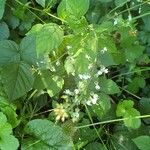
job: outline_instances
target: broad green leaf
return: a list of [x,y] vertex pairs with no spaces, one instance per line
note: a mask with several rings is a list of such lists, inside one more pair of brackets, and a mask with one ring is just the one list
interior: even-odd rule
[[113,80],[104,78],[102,78],[104,77],[100,78],[99,83],[101,87],[101,91],[107,94],[113,94],[121,92],[120,91],[120,90],[118,86]]
[[133,101],[129,100],[125,100],[121,102],[119,102],[119,104],[117,106],[116,114],[119,118],[121,115],[124,119],[125,118],[124,122],[127,127],[135,129],[140,127],[141,123],[141,120],[139,118],[135,118],[139,116],[140,116],[140,112],[138,111],[134,108],[133,107],[134,104]]
[[14,42],[9,40],[2,40],[4,41],[0,41],[0,66],[2,66],[12,62],[18,62],[20,61],[20,57],[18,45]]
[[68,74],[74,74],[75,71],[74,66],[74,61],[72,57],[67,57],[67,59],[65,61],[65,65],[64,66],[67,73]]
[[40,5],[45,8],[45,0],[36,0],[36,2]]
[[119,102],[117,106],[116,114],[118,117],[123,116],[125,115],[126,111],[127,111],[133,107],[134,103],[133,101],[129,100],[125,100],[120,102]]
[[[142,115],[149,115],[150,113],[150,98],[144,98],[144,97],[140,100],[139,104],[139,108]],[[144,119],[143,117],[144,122],[148,123],[149,125],[150,121],[150,118],[146,118]]]
[[96,115],[100,118],[102,118],[105,114],[106,116],[106,114],[111,107],[110,98],[109,96],[102,93],[99,94],[100,99],[97,103],[97,104],[92,106],[92,109],[95,114],[96,112]]
[[84,148],[87,150],[106,150],[106,149],[102,144],[97,142],[94,142],[89,144]]
[[5,4],[6,0],[0,0],[0,21],[2,19],[5,8]]
[[11,136],[12,132],[12,128],[10,124],[8,122],[7,124],[7,119],[5,115],[1,112],[0,113],[0,118],[1,122],[0,127],[0,140],[1,138],[0,143],[0,149],[3,150],[17,150],[19,146],[19,143],[17,139],[12,135]]
[[62,88],[64,84],[64,82],[63,78],[62,78],[58,76],[51,75],[51,73],[50,72],[46,70],[47,71],[41,71],[41,75],[36,75],[36,76],[34,84],[34,88],[42,90],[40,89],[46,89],[48,93],[51,97],[59,93]]
[[9,30],[8,25],[4,22],[0,22],[0,40],[3,40],[8,38],[9,36]]
[[144,22],[144,26],[145,24],[144,29],[146,32],[147,34],[150,30],[149,26],[150,22],[150,15],[145,15],[143,14],[149,13],[150,7],[150,5],[146,4],[142,6],[141,9],[141,15],[143,15],[142,19]]
[[137,59],[141,56],[142,56],[144,48],[143,46],[139,45],[130,45],[132,46],[127,46],[125,49],[125,53],[126,59],[127,61],[132,62],[136,59]]
[[17,119],[16,108],[14,105],[9,103],[5,98],[1,97],[0,98],[0,109],[7,117],[8,121],[11,125],[13,128],[17,126],[19,124],[19,120]]
[[84,15],[85,15],[85,14],[87,11],[89,7],[89,0],[79,0],[81,1],[77,0],[62,0],[58,7],[57,11],[58,13],[58,15],[60,18],[68,20],[70,18],[74,18],[72,17],[79,18]]
[[52,97],[60,92],[63,87],[64,83],[64,80],[60,77],[56,76],[52,76],[50,80],[49,81],[50,83],[47,87],[47,91],[50,96],[51,97]]
[[37,58],[36,49],[36,43],[35,38],[31,36],[28,36],[26,37],[21,41],[20,46],[20,51],[21,59],[28,63],[28,64],[32,65],[36,65]]
[[[109,148],[107,149],[112,150],[113,150],[115,146],[116,150],[137,150],[137,148],[133,141],[132,142],[132,138],[135,137],[136,133],[142,134],[138,132],[140,131],[138,130],[139,131],[135,130],[130,130],[122,124],[117,124],[114,126],[113,133],[114,133],[111,138],[113,145],[111,144]],[[132,135],[133,133],[133,136]]]
[[104,65],[106,67],[114,65],[116,65],[116,63],[111,54],[112,53],[106,52],[103,54],[99,54],[99,60],[98,58],[99,63]]
[[[50,121],[49,121],[45,119],[44,120],[40,119],[36,119],[29,122],[25,128],[25,133],[31,135],[31,136],[33,139],[34,144],[30,142],[24,143],[23,142],[22,150],[24,150],[27,146],[29,150],[35,149],[35,145],[37,148],[37,143],[39,147],[41,145],[43,146],[40,148],[46,147],[46,150],[71,150],[72,148],[72,143],[70,137],[65,134],[62,129],[62,128],[56,125]],[[36,139],[36,143],[34,142]],[[29,143],[29,145],[27,144]]]
[[36,50],[39,57],[40,57],[41,53],[43,55],[44,53],[48,53],[52,51],[54,49],[58,48],[58,47],[61,43],[63,40],[63,31],[57,24],[51,23],[47,23],[49,24],[43,24],[45,25],[39,24],[38,24],[32,27],[32,28],[27,34],[27,36],[33,36],[31,37],[35,36],[36,42]]
[[120,6],[121,7],[122,6],[127,2],[129,1],[127,0],[115,0],[115,4],[116,6]]
[[142,136],[140,136],[136,138],[132,139],[135,144],[136,144],[139,149],[140,150],[149,150],[150,146],[150,136],[144,135]]
[[141,120],[134,117],[140,116],[139,110],[138,112],[136,109],[132,108],[128,110],[124,116],[124,118],[129,118],[125,120],[124,121],[125,125],[130,128],[136,129],[140,127],[141,123]]
[[19,62],[21,63],[16,63],[10,64],[6,66],[3,68],[2,73],[2,79],[4,86],[4,88],[9,99],[9,100],[13,100],[25,95],[26,93],[32,89],[33,82],[34,80],[30,66],[24,63],[25,62]]
[[146,83],[144,77],[137,77],[133,78],[131,82],[128,84],[127,88],[130,92],[135,93],[137,93],[138,92],[140,88],[144,88],[144,87]]

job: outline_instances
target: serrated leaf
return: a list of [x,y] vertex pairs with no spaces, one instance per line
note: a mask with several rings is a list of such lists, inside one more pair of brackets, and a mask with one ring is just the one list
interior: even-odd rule
[[92,106],[92,111],[93,109],[94,113],[96,113],[98,117],[102,118],[105,114],[106,116],[106,114],[111,107],[110,98],[108,95],[101,93],[99,95],[100,99],[97,103],[97,104]]
[[9,40],[2,40],[4,41],[0,41],[0,66],[2,66],[12,62],[18,62],[20,61],[20,57],[18,45],[14,42]]
[[62,0],[60,4],[59,5],[57,10],[58,14],[59,17],[67,20],[72,17],[79,18],[84,15],[85,15],[85,14],[87,11],[89,7],[89,0],[79,0],[81,1],[75,0]]
[[67,57],[67,59],[65,61],[65,65],[64,66],[66,71],[68,75],[70,74],[74,74],[75,70],[74,65],[74,61],[71,57]]
[[139,128],[141,124],[141,120],[139,118],[135,118],[139,116],[140,116],[140,112],[138,111],[134,108],[133,107],[134,104],[133,101],[129,100],[125,100],[121,102],[119,102],[119,104],[117,106],[116,114],[119,118],[121,115],[124,119],[125,118],[124,122],[127,127],[135,129]]
[[45,0],[36,0],[36,2],[40,5],[45,8]]
[[89,144],[84,148],[87,150],[106,150],[106,149],[102,144],[97,142],[94,142]]
[[2,19],[5,8],[5,4],[6,0],[0,0],[0,19]]
[[131,45],[133,46],[129,46],[125,48],[125,52],[126,60],[130,62],[133,62],[134,60],[139,58],[143,53],[144,47],[139,45],[133,45],[135,46]]
[[133,139],[133,141],[137,146],[139,149],[140,150],[149,150],[150,146],[150,136],[142,135],[144,136],[140,136],[138,137]]
[[63,34],[64,34],[62,29],[56,24],[52,23],[47,23],[49,24],[41,25],[43,24],[38,24],[32,27],[32,28],[27,34],[27,36],[32,36],[32,37],[34,36],[36,40],[36,50],[39,57],[42,54],[51,52],[52,50],[58,48],[58,47],[61,43],[63,40]]
[[19,124],[19,120],[17,119],[16,108],[14,105],[9,103],[5,98],[1,97],[0,98],[0,109],[7,117],[8,121],[11,125],[13,128],[17,126]]
[[16,63],[10,64],[6,66],[3,68],[2,73],[2,79],[4,86],[4,88],[6,92],[9,99],[9,100],[13,100],[18,98],[24,95],[29,91],[33,88],[32,87],[34,79],[32,74],[30,66],[24,63],[25,62],[19,62],[21,63]]
[[28,36],[24,38],[23,39],[20,44],[20,51],[21,59],[28,63],[30,65],[36,65],[37,58],[36,49],[36,42],[34,37],[32,36]]
[[7,119],[5,115],[1,112],[0,113],[0,120],[2,121],[0,127],[0,140],[1,138],[0,143],[0,149],[3,150],[17,150],[19,146],[19,143],[17,139],[12,135],[11,136],[12,132],[12,128],[10,124],[8,122],[7,124]]
[[104,78],[100,78],[100,83],[99,83],[101,86],[101,91],[107,94],[113,94],[121,92],[120,91],[120,90],[118,86],[113,80]]
[[134,103],[133,101],[129,100],[125,100],[123,101],[118,103],[117,107],[116,114],[118,117],[123,116],[125,115],[126,111],[127,111],[133,107]]
[[8,38],[9,36],[9,30],[8,25],[4,22],[0,22],[0,40],[3,40]]
[[124,122],[126,126],[131,128],[135,129],[139,128],[141,124],[141,120],[134,117],[140,116],[139,110],[138,112],[136,109],[132,108],[130,109],[125,113],[124,118],[128,118],[129,119],[125,119]]
[[[140,100],[139,104],[139,108],[142,115],[149,115],[150,113],[150,98],[144,98],[144,97]],[[146,118],[144,119],[143,117],[144,122],[148,123],[149,125],[150,121],[150,118]]]
[[[36,140],[38,141],[37,144],[42,143],[42,148],[43,146],[43,145],[48,147],[48,150],[56,150],[54,149],[61,150],[68,150],[72,149],[72,143],[70,137],[65,134],[62,129],[62,128],[56,125],[50,121],[46,120],[47,119],[43,120],[41,119],[37,119],[29,122],[25,128],[25,132],[30,135]],[[28,143],[23,143],[22,150],[24,150],[27,145],[29,150],[34,149],[34,148],[36,145],[36,143],[28,145],[26,144]]]
[[120,6],[121,7],[122,6],[127,2],[129,1],[127,0],[115,0],[115,4],[116,6]]

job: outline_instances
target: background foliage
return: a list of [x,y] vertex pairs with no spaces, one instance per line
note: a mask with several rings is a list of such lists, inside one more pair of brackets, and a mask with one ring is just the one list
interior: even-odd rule
[[150,146],[150,137],[149,133],[150,117],[150,40],[150,0],[47,0],[0,0],[0,121],[0,150],[15,150],[19,149],[26,150],[31,150],[35,149],[40,150],[80,150],[84,149],[89,150],[148,150]]

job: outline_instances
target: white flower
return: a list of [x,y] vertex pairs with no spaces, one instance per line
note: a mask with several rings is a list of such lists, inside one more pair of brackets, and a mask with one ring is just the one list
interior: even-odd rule
[[130,21],[132,20],[132,16],[130,14],[128,17],[129,22]]
[[56,64],[56,66],[59,66],[60,65],[60,61],[57,61]]
[[100,87],[98,83],[99,82],[95,82],[95,89],[98,90],[100,89]]
[[97,94],[91,93],[91,95],[90,99],[86,101],[86,104],[90,106],[93,104],[94,106],[96,104],[98,99],[99,99],[99,96]]
[[76,111],[71,114],[72,118],[72,121],[75,122],[79,119],[79,109],[77,108],[74,110]]
[[99,70],[96,75],[98,76],[103,74],[104,73],[100,70]]
[[118,19],[116,17],[114,20],[114,25],[117,25],[118,23]]
[[79,89],[75,89],[74,92],[77,96],[79,93]]
[[108,69],[103,66],[102,65],[101,71],[106,74],[108,73]]
[[88,67],[88,69],[91,69],[93,66],[93,64],[89,64]]
[[86,104],[90,106],[92,105],[91,100],[87,100],[89,101],[86,101]]
[[93,94],[91,98],[91,100],[92,104],[96,104],[98,99],[99,98],[97,94]]
[[56,70],[54,66],[50,66],[50,70],[53,72],[57,71]]
[[107,53],[107,47],[105,47],[100,51],[104,54],[106,51]]
[[108,73],[108,69],[106,67],[102,66],[100,70],[99,70],[96,75],[98,78],[98,76],[103,74],[103,73],[107,74]]
[[79,74],[79,77],[82,81],[82,79],[85,80],[90,79],[92,77],[90,75],[86,74]]
[[68,89],[67,89],[63,92],[67,95],[73,95],[71,91]]
[[68,50],[72,48],[72,46],[68,46],[70,45],[66,46],[66,47]]
[[89,60],[92,58],[90,56],[86,54],[85,57],[86,58]]

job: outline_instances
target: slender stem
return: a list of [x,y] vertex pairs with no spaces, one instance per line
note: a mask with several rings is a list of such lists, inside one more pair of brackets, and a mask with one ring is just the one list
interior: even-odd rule
[[[132,118],[129,118],[120,118],[122,119],[117,119],[104,121],[90,124],[81,126],[77,126],[76,129],[79,129],[93,126],[105,124],[117,122],[124,121],[130,119]],[[150,118],[150,115],[143,115],[134,117],[131,119],[137,119]]]
[[127,93],[140,100],[141,100],[141,97],[138,96],[125,89],[121,87],[119,88],[121,89]]
[[150,67],[146,68],[144,68],[140,70],[133,71],[120,74],[116,75],[111,78],[112,79],[122,76],[129,75],[135,73],[141,72],[148,71],[150,70]]
[[93,120],[89,111],[86,105],[85,106],[85,107],[87,111],[89,118],[93,125],[94,129],[95,130],[97,135],[98,135],[99,138],[106,150],[108,150],[102,139],[97,130],[93,122]]

